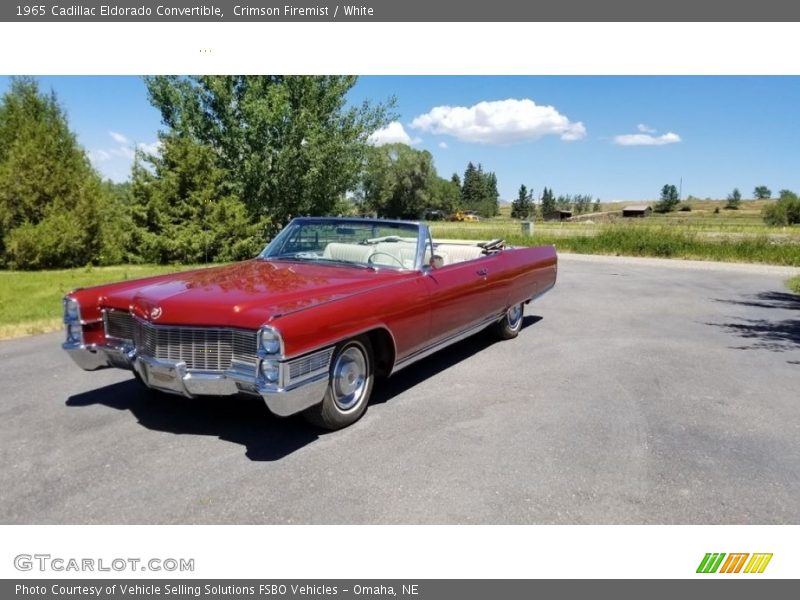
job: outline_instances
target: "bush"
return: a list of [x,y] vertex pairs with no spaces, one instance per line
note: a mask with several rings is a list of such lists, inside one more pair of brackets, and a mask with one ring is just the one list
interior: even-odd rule
[[786,190],[782,190],[779,200],[774,204],[769,205],[764,208],[762,212],[762,217],[765,223],[770,226],[783,226],[800,224],[800,198],[793,192]]
[[791,278],[786,282],[789,289],[796,294],[800,294],[800,276],[796,276]]
[[78,217],[71,213],[53,213],[35,225],[27,222],[11,231],[5,239],[7,262],[11,268],[23,270],[33,270],[83,266],[92,260],[92,254],[87,245],[85,238],[85,230]]
[[680,207],[679,211],[682,212],[689,212],[692,210],[690,205],[688,204],[684,204]]
[[738,188],[734,188],[731,194],[727,195],[727,202],[725,206],[725,210],[738,210],[741,202],[741,194]]

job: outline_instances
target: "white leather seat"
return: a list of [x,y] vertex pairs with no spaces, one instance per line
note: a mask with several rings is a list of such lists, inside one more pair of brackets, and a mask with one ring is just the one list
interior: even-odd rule
[[348,262],[364,264],[372,264],[380,266],[392,266],[413,269],[415,264],[416,249],[414,245],[404,243],[384,242],[373,245],[365,245],[330,242],[323,251],[323,258]]
[[380,242],[374,248],[374,257],[370,260],[373,264],[399,267],[402,263],[403,268],[409,269],[413,269],[415,265],[416,255],[416,245],[407,243]]
[[323,258],[348,262],[367,264],[368,258],[373,251],[373,247],[355,244],[331,242],[325,248],[323,252]]
[[[414,244],[398,242],[383,242],[373,245],[365,245],[330,242],[323,251],[323,258],[348,262],[384,266],[402,267],[408,269],[414,269],[416,257],[416,248]],[[476,245],[460,244],[438,244],[435,254],[443,259],[443,266],[476,259],[483,256],[483,249]],[[426,262],[430,261],[430,254],[426,251]]]
[[482,248],[477,246],[457,244],[441,244],[435,249],[435,253],[443,258],[444,266],[452,264],[476,259],[484,255]]

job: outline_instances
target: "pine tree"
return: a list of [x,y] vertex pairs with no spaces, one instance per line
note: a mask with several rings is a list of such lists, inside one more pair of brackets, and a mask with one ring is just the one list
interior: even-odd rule
[[0,243],[0,251],[6,264],[19,269],[34,269],[81,266],[93,262],[103,262],[104,237],[103,224],[103,209],[107,199],[100,179],[70,129],[65,115],[53,93],[46,95],[40,92],[36,80],[28,78],[15,78],[0,104]]
[[[140,250],[140,260],[159,263],[179,262],[184,263],[200,263],[216,261],[229,261],[252,257],[263,247],[265,222],[254,222],[249,219],[244,203],[228,190],[225,170],[216,165],[214,150],[182,135],[163,135],[160,155],[135,159],[132,176],[132,217],[135,224],[133,246]],[[150,168],[145,168],[143,161],[150,163]]]
[[486,193],[481,212],[484,216],[491,217],[499,214],[499,192],[497,186],[497,178],[495,172],[489,172],[486,176]]
[[519,188],[518,196],[512,203],[511,218],[526,219],[530,217],[532,212],[532,196],[525,185],[523,184]]
[[463,183],[461,187],[461,205],[465,208],[474,210],[481,200],[483,195],[482,174],[482,170],[476,168],[472,162],[469,162],[466,168],[463,179]]
[[556,206],[556,201],[552,189],[545,187],[543,190],[541,200],[541,206],[542,218],[546,220],[552,219],[558,216],[558,210]]

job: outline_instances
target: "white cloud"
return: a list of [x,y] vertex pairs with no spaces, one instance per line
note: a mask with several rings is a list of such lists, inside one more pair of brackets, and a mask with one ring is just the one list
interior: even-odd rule
[[658,146],[682,142],[681,138],[677,133],[669,132],[659,136],[646,133],[617,135],[613,139],[613,143],[618,145],[629,146]]
[[442,141],[440,143],[439,141],[438,147],[442,149],[448,149],[448,145],[446,142]]
[[368,143],[377,146],[398,143],[409,145],[418,144],[421,140],[418,138],[411,138],[406,131],[403,125],[398,120],[390,123],[385,127],[376,131],[369,136]]
[[113,131],[108,131],[109,135],[111,136],[114,141],[120,144],[128,144],[129,142],[128,138],[124,135],[120,133]]
[[[138,148],[142,151],[147,154],[157,154],[160,152],[162,143],[158,140],[149,144],[145,143],[139,143]],[[305,142],[305,140],[302,141]]]
[[653,134],[657,133],[657,130],[652,128],[645,124],[641,123],[637,125],[637,128],[639,132],[649,134]]
[[585,137],[586,129],[582,122],[572,122],[552,106],[541,106],[529,99],[508,99],[497,101],[483,101],[470,107],[458,106],[436,106],[428,113],[415,117],[410,127],[435,134],[445,134],[466,142],[493,144],[511,144],[540,138],[547,135],[559,135],[563,141],[575,141]]
[[[108,147],[101,149],[95,149],[88,152],[88,157],[92,164],[100,170],[102,175],[115,181],[122,181],[127,178],[137,150],[150,154],[158,154],[161,150],[161,142],[157,140],[151,143],[139,143],[135,145],[121,134],[114,135],[114,131],[109,133],[119,144],[113,147]],[[126,139],[124,143],[119,139]]]
[[107,161],[111,159],[112,155],[108,152],[104,150],[93,150],[88,153],[89,160],[94,164]]
[[113,156],[120,157],[133,160],[135,153],[133,147],[125,146],[121,145],[121,146],[114,148],[106,150],[109,154]]

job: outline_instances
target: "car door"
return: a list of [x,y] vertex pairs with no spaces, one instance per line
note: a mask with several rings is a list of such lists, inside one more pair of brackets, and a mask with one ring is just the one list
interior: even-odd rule
[[428,270],[426,279],[426,283],[430,301],[431,318],[430,323],[431,340],[435,342],[445,339],[487,319],[493,313],[493,305],[497,303],[497,298],[492,298],[498,293],[492,284],[492,268],[495,263],[492,256],[485,256],[480,258]]

